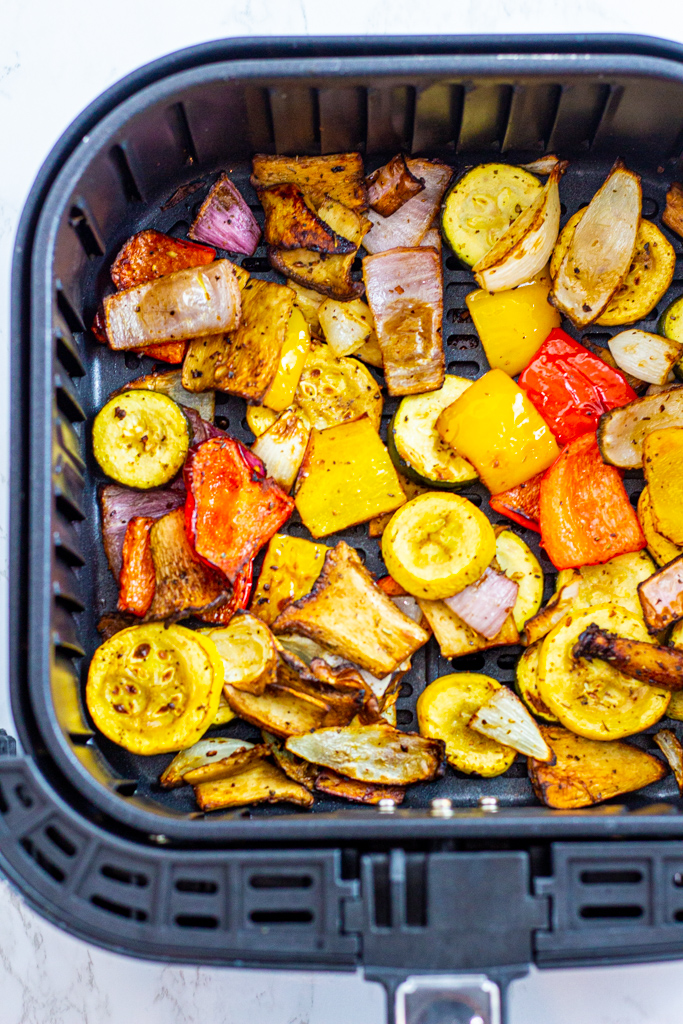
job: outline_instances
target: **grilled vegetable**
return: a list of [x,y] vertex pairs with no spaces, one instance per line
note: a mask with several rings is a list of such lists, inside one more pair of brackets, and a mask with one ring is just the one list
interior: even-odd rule
[[[394,513],[390,512],[374,517],[368,522],[368,533],[370,537],[381,537],[384,531],[388,525]],[[410,479],[406,477],[399,471],[397,471],[398,478],[407,500],[424,493],[430,489],[417,484]],[[391,454],[391,434],[389,431],[388,438],[390,456]],[[392,456],[392,460],[396,466],[396,460]]]
[[683,554],[652,575],[638,586],[638,591],[646,625],[651,633],[657,633],[683,617]]
[[356,420],[367,414],[375,430],[379,430],[383,405],[382,392],[370,372],[355,359],[345,358],[337,359],[327,345],[320,343],[313,343],[306,359],[294,400],[313,428],[319,431],[351,420]]
[[[629,270],[623,283],[614,294],[596,324],[612,326],[631,323],[644,318],[651,312],[665,293],[671,283],[675,266],[675,253],[672,246],[653,222],[641,219],[636,236],[636,246]],[[561,232],[550,263],[551,277],[556,277],[563,258],[568,249],[576,227],[585,212],[584,207],[571,217]]]
[[[198,338],[191,342],[183,367],[183,384],[189,390],[203,390],[213,388],[254,401],[262,401],[276,375],[294,304],[295,293],[285,286],[251,278],[242,290],[242,312],[240,326],[228,337],[216,335],[206,341]],[[296,320],[293,330],[301,326]]]
[[584,659],[590,661],[595,658],[608,663],[629,677],[666,690],[675,691],[683,690],[683,653],[668,647],[658,647],[651,643],[619,636],[602,629],[592,622],[579,636],[572,652],[575,659]]
[[251,257],[257,248],[261,232],[254,215],[238,190],[225,173],[222,173],[210,190],[188,232],[190,237],[199,241],[207,242],[229,252],[243,253]]
[[495,637],[488,639],[477,633],[468,626],[442,601],[430,601],[418,598],[419,606],[433,631],[443,658],[455,658],[498,646],[519,644],[519,634],[516,627],[513,615],[509,615],[500,631]]
[[678,182],[673,182],[667,192],[666,199],[666,206],[662,216],[662,222],[673,231],[683,237],[683,185]]
[[339,424],[324,430],[312,430],[309,444],[298,477],[295,502],[302,521],[316,539],[365,521],[377,515],[394,510],[406,502],[396,471],[380,438],[367,415],[363,415],[360,419]]
[[280,485],[287,494],[291,491],[302,463],[308,443],[310,434],[310,427],[293,408],[282,413],[274,424],[259,436],[252,446],[252,452],[263,462],[267,476]]
[[368,189],[368,201],[370,208],[383,217],[389,217],[402,207],[407,201],[425,189],[424,181],[413,174],[410,169],[403,153],[394,157],[386,164],[377,169],[367,177],[366,182]]
[[354,354],[355,357],[362,360],[370,365],[383,371],[383,359],[381,350],[375,333],[370,339],[361,346]]
[[320,771],[318,767],[290,753],[285,747],[285,737],[278,737],[262,729],[263,740],[270,746],[272,757],[288,778],[300,783],[310,791],[314,789],[316,779]]
[[232,808],[261,803],[272,803],[287,802],[303,807],[310,807],[314,801],[312,794],[303,786],[289,779],[279,768],[265,760],[261,760],[238,775],[212,782],[205,782],[195,787],[195,796],[201,810],[207,812]]
[[329,197],[353,210],[361,212],[367,208],[368,202],[362,156],[358,153],[339,153],[322,156],[300,157],[272,156],[258,153],[253,157],[251,183],[257,190],[285,183],[292,183],[298,186],[313,203],[317,207]]
[[[683,720],[683,692],[679,691],[671,693],[671,700],[667,712],[667,717],[677,720]],[[683,650],[683,622],[679,622],[673,626],[670,636],[670,644],[678,650]]]
[[675,777],[680,792],[683,793],[683,748],[675,733],[670,729],[661,730],[654,734],[654,740],[657,745],[664,755]]
[[585,565],[578,569],[564,570],[558,574],[556,586],[559,590],[574,582],[578,582],[578,589],[572,603],[573,611],[588,609],[597,605],[612,603],[619,605],[642,619],[642,610],[638,594],[638,585],[652,575],[655,569],[651,559],[645,550],[617,556],[602,565]]
[[277,411],[283,411],[291,405],[301,377],[310,348],[310,333],[302,312],[295,306],[291,310],[279,356],[279,365],[263,399],[263,405]]
[[542,480],[540,499],[540,519],[542,543],[554,565],[559,569],[605,562],[619,554],[640,550],[646,546],[646,541],[617,469],[603,463],[594,433],[585,433],[567,445]]
[[550,301],[578,327],[584,327],[595,320],[604,312],[615,293],[625,281],[633,259],[640,220],[641,191],[639,177],[617,160],[607,179],[593,197],[577,225],[553,281]]
[[287,280],[287,284],[296,294],[295,306],[300,310],[309,328],[310,334],[317,339],[322,339],[323,335],[318,313],[320,305],[325,300],[320,292],[307,288],[292,280]]
[[205,266],[178,271],[118,293],[104,300],[109,345],[116,350],[135,349],[162,342],[177,341],[235,329],[240,323],[241,299],[237,275],[233,264],[226,260],[218,260]]
[[632,329],[624,331],[609,340],[609,349],[618,367],[624,371],[648,383],[665,384],[673,368],[683,352],[683,345],[644,331]]
[[124,485],[144,489],[160,486],[171,480],[182,466],[189,447],[188,422],[177,404],[164,394],[146,391],[128,391],[109,400],[96,416],[93,426],[93,454],[106,474]]
[[683,427],[683,387],[676,387],[664,394],[648,395],[637,399],[620,409],[615,409],[601,416],[597,433],[599,447],[605,462],[624,468],[639,468],[642,464],[644,439],[650,432],[670,427]]
[[306,202],[303,192],[293,182],[257,190],[266,216],[264,234],[266,243],[282,250],[305,249],[330,254],[347,254],[356,250],[356,245],[351,241],[338,235],[332,228],[317,216],[313,207]]
[[213,391],[206,391],[202,393],[193,393],[182,385],[182,370],[172,370],[163,372],[155,372],[136,379],[126,384],[121,388],[119,393],[131,390],[148,390],[162,393],[166,395],[182,407],[195,410],[203,420],[212,422],[215,414],[215,395]]
[[135,517],[146,517],[156,519],[179,507],[184,505],[186,496],[182,480],[177,480],[168,488],[145,491],[135,491],[113,484],[107,484],[99,489],[98,494],[101,510],[102,538],[105,551],[112,574],[118,583],[122,567],[122,550],[128,523]]
[[217,737],[210,739],[200,740],[192,746],[179,752],[173,759],[164,771],[160,779],[161,787],[167,789],[176,788],[184,784],[184,777],[187,773],[196,769],[222,761],[236,753],[254,748],[254,744],[246,741],[233,738]]
[[323,569],[310,594],[288,605],[272,625],[275,633],[298,633],[317,641],[328,649],[380,678],[398,669],[401,664],[427,642],[428,634],[407,616],[400,612],[386,595],[376,585],[355,551],[341,540],[335,548],[328,551]]
[[552,431],[560,445],[564,445],[580,435],[596,429],[600,416],[606,411],[623,406],[636,399],[636,394],[619,371],[613,369],[559,328],[551,332],[519,378],[519,384]]
[[95,725],[109,739],[133,753],[147,755],[169,752],[189,747],[200,739],[215,717],[219,702],[222,683],[222,664],[214,646],[204,638],[183,627],[151,624],[130,627],[119,632],[96,650],[90,665],[86,689],[86,702]]
[[317,776],[314,789],[327,795],[337,797],[358,803],[369,804],[376,804],[383,799],[391,799],[397,805],[402,803],[406,792],[402,787],[381,785],[373,783],[361,782],[344,776],[325,768]]
[[232,591],[224,603],[216,603],[215,607],[204,609],[196,614],[201,621],[218,625],[228,625],[236,611],[245,609],[248,605],[253,582],[253,562],[250,562],[237,576],[232,587]]
[[209,264],[216,260],[215,249],[169,236],[153,229],[149,229],[140,232],[131,237],[119,251],[111,267],[111,278],[118,291],[129,289],[175,272]]
[[541,761],[551,761],[553,757],[552,751],[544,739],[537,725],[519,698],[506,687],[501,686],[476,712],[469,721],[469,727],[483,735],[515,750]]
[[234,616],[228,626],[215,628],[203,628],[200,633],[210,638],[215,645],[223,663],[224,682],[239,690],[244,690],[258,695],[262,694],[267,685],[276,681],[278,655],[275,640],[265,624],[252,615],[243,612]]
[[551,465],[559,454],[559,449],[550,430],[522,390],[501,370],[491,370],[472,384],[466,391],[440,414],[436,427],[442,438],[459,454],[473,464],[483,482],[493,494],[512,488],[528,480]]
[[403,395],[435,390],[443,385],[445,361],[441,333],[443,309],[443,288],[441,260],[432,248],[398,248],[363,259],[363,274],[367,298],[374,319],[376,332],[382,355],[387,390],[390,395]]
[[249,428],[257,438],[267,431],[278,419],[278,413],[264,406],[256,405],[247,405],[246,418]]
[[314,763],[322,765],[358,781],[378,784],[403,786],[421,781],[430,781],[439,776],[443,757],[443,744],[437,739],[426,739],[413,733],[403,733],[384,723],[364,726],[356,721],[344,728],[329,728],[289,738],[286,744],[287,750]]
[[515,605],[519,589],[518,584],[503,574],[488,566],[477,580],[453,596],[444,598],[445,605],[468,626],[476,632],[488,639],[496,637]]
[[144,617],[152,602],[155,590],[155,570],[151,552],[150,531],[155,521],[147,517],[134,517],[128,523],[123,543],[122,556],[122,567],[119,579],[119,592],[118,611],[128,612],[140,617]]
[[559,232],[560,214],[559,181],[566,167],[566,163],[558,163],[553,168],[545,186],[541,191],[473,267],[475,278],[480,287],[492,292],[514,288],[532,279],[543,270],[549,260]]
[[590,806],[621,794],[638,790],[663,778],[667,770],[659,759],[638,748],[622,742],[597,742],[578,736],[558,726],[544,726],[542,731],[555,756],[555,764],[550,764],[529,759],[528,765],[529,777],[539,800],[547,806],[559,809],[572,809]]
[[422,486],[446,490],[456,490],[477,480],[477,474],[471,465],[459,456],[442,439],[436,429],[436,422],[440,414],[472,384],[470,380],[446,374],[441,389],[426,394],[407,397],[402,400],[388,428],[387,443],[390,456],[399,471]]
[[436,600],[453,595],[478,579],[491,561],[495,552],[495,535],[489,521],[477,507],[461,496],[447,493],[427,493],[413,499],[394,515],[382,537],[382,554],[389,573],[412,595],[430,600]]
[[548,272],[544,270],[533,279],[512,290],[492,292],[481,290],[470,292],[466,297],[466,303],[483,346],[491,369],[502,369],[512,377],[521,372],[527,365],[551,330],[560,326],[560,314],[547,302],[551,284]]
[[424,189],[410,199],[389,217],[373,210],[368,211],[368,217],[372,226],[364,241],[367,252],[374,254],[400,247],[416,247],[421,245],[425,236],[437,217],[440,203],[452,177],[452,168],[439,161],[420,158],[408,158],[406,162],[410,172],[424,182]]
[[526,164],[521,165],[522,168],[534,174],[545,175],[549,174],[555,165],[559,162],[559,158],[554,154],[550,153]]
[[347,255],[334,255],[330,256],[304,249],[284,251],[268,246],[268,257],[272,267],[307,290],[314,290],[325,296],[345,301],[349,301],[361,297],[364,290],[363,282],[352,280],[351,271],[357,249]]
[[524,650],[517,664],[515,686],[518,694],[531,713],[544,722],[557,723],[558,719],[550,710],[542,699],[538,689],[538,665],[540,653],[541,643],[537,641]]
[[150,552],[154,568],[155,582],[152,601],[147,614],[148,620],[166,620],[170,618],[187,617],[192,614],[199,615],[229,601],[229,584],[222,574],[206,565],[199,559],[190,544],[186,535],[184,509],[176,509],[156,521],[150,531]]
[[275,482],[266,478],[260,461],[234,439],[228,437],[206,441],[191,452],[186,464],[184,474],[187,489],[186,518],[188,533],[198,555],[217,567],[232,581],[291,514],[294,503]]
[[417,700],[417,713],[420,733],[431,738],[442,740],[445,744],[446,759],[457,770],[470,774],[474,773],[483,777],[493,777],[504,773],[515,760],[516,751],[508,746],[486,737],[469,727],[470,718],[502,687],[497,681],[487,676],[470,673],[457,673],[444,676],[429,684]]
[[347,724],[355,715],[358,709],[353,702],[348,702],[348,714],[342,716],[341,723],[339,713],[331,714],[330,707],[322,697],[317,698],[289,689],[267,687],[263,694],[257,695],[225,685],[224,692],[232,710],[241,718],[260,728],[282,737],[308,732],[329,724]]
[[547,636],[541,648],[538,685],[541,698],[563,725],[580,735],[599,740],[617,739],[640,732],[657,722],[666,711],[671,696],[665,690],[638,683],[607,663],[592,664],[584,660],[576,661],[573,655],[574,645],[583,631],[592,623],[631,639],[647,641],[647,632],[641,620],[617,605],[610,604],[595,607],[583,613],[570,616]]
[[657,429],[647,434],[643,446],[643,468],[648,487],[654,522],[658,531],[675,544],[683,546],[683,427],[670,427],[665,429]]
[[649,489],[646,485],[639,498],[637,508],[637,514],[646,539],[648,552],[659,566],[663,566],[682,555],[683,549],[658,532],[655,526],[649,494]]
[[500,568],[507,577],[518,585],[518,593],[512,612],[517,628],[521,632],[528,620],[538,612],[542,601],[544,582],[543,572],[538,561],[528,546],[514,531],[504,528],[496,527],[496,560]]
[[540,487],[543,473],[539,473],[523,483],[498,494],[490,495],[489,504],[491,509],[504,515],[525,528],[540,532],[539,518],[540,514]]
[[524,643],[528,646],[534,645],[565,619],[577,600],[580,589],[580,574],[575,570],[566,570],[561,575],[569,575],[569,579],[564,579],[561,585],[558,577],[558,589],[545,606],[525,623],[523,635]]
[[343,303],[333,299],[325,299],[319,307],[318,314],[320,325],[330,349],[335,356],[340,357],[353,354],[372,338],[376,339],[372,314],[366,303],[358,299]]
[[327,547],[301,538],[276,533],[270,540],[251,605],[251,612],[270,625],[289,604],[309,593],[322,570]]
[[541,193],[541,184],[535,176],[519,167],[498,163],[478,165],[463,175],[454,185],[445,197],[442,210],[442,232],[445,240],[457,256],[469,267],[477,264],[520,215]]
[[240,774],[250,769],[271,752],[267,744],[251,745],[210,763],[197,766],[185,773],[183,780],[186,784],[194,786],[230,778]]
[[228,723],[236,717],[229,705],[222,691],[217,713],[212,725],[214,728]]

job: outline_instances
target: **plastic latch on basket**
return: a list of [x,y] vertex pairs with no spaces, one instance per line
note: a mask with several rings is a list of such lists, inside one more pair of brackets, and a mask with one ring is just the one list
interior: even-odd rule
[[467,975],[417,976],[409,977],[397,987],[395,997],[395,1024],[501,1024],[501,1003],[499,986],[484,975]]
[[8,735],[4,729],[0,729],[0,756],[16,756],[16,742],[14,738]]

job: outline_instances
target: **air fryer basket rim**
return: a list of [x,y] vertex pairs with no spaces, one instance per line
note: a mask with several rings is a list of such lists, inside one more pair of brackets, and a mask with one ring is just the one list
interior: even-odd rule
[[[29,327],[27,269],[32,250],[39,249],[56,227],[50,219],[52,203],[60,202],[58,192],[81,160],[88,160],[87,146],[78,147],[78,136],[86,130],[94,141],[99,130],[104,131],[111,118],[127,118],[132,107],[144,105],[146,89],[171,90],[179,80],[194,81],[209,67],[226,60],[240,61],[242,71],[263,78],[272,72],[300,75],[303,64],[322,77],[335,72],[328,58],[345,56],[351,74],[359,61],[379,71],[389,59],[394,75],[413,62],[415,52],[422,54],[420,69],[441,72],[455,57],[468,73],[492,69],[491,56],[495,54],[495,74],[549,71],[539,58],[554,53],[552,72],[559,75],[566,66],[577,71],[571,55],[578,52],[587,59],[580,69],[587,76],[633,70],[634,63],[653,74],[683,80],[683,47],[644,37],[612,36],[529,37],[430,38],[362,40],[245,40],[204,44],[161,59],[123,80],[94,102],[64,134],[41,170],[25,208],[15,250],[13,286],[12,459],[11,663],[13,709],[23,746],[52,781],[66,773],[65,792],[73,785],[116,823],[146,836],[156,831],[161,820],[170,838],[186,842],[303,841],[448,835],[508,836],[621,835],[683,834],[683,819],[669,813],[644,816],[595,812],[567,815],[529,807],[505,811],[496,817],[469,810],[457,811],[451,819],[437,819],[425,811],[398,812],[393,815],[377,815],[375,811],[349,810],[333,814],[291,815],[249,819],[218,817],[203,821],[167,816],[126,803],[117,794],[107,791],[48,738],[49,755],[37,753],[45,738],[30,711],[22,691],[26,663],[20,651],[22,632],[26,640],[26,611],[22,601],[22,566],[27,555],[22,492],[27,480],[28,397],[41,399],[29,386],[27,370],[28,354],[21,341]],[[48,310],[35,301],[32,323],[38,325]],[[265,67],[246,67],[242,61],[257,61],[266,54]],[[49,452],[50,438],[46,431],[40,447]],[[46,704],[39,711],[50,716],[53,710]],[[50,296],[51,283],[47,283],[44,301]],[[296,52],[296,63],[289,59]]]

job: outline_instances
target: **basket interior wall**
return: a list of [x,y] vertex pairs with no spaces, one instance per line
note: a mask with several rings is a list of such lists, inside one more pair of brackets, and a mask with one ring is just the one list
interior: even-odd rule
[[[357,76],[307,73],[302,60],[299,74],[264,80],[222,65],[176,76],[160,91],[146,90],[104,121],[70,160],[56,183],[62,187],[46,208],[40,230],[44,246],[36,266],[32,368],[32,470],[36,484],[30,498],[31,536],[40,538],[29,551],[30,619],[29,679],[32,707],[48,750],[69,779],[96,801],[100,784],[122,802],[183,816],[196,810],[190,789],[163,793],[155,781],[168,758],[136,758],[93,732],[80,699],[89,657],[99,641],[95,626],[103,612],[115,610],[116,590],[101,547],[96,491],[102,478],[90,453],[89,430],[92,417],[112,390],[153,368],[152,360],[102,349],[86,331],[109,281],[109,266],[121,243],[134,232],[149,226],[183,237],[217,171],[228,170],[259,218],[263,217],[248,180],[252,153],[311,154],[360,149],[370,170],[399,150],[444,158],[458,170],[483,160],[519,161],[551,150],[573,161],[561,188],[564,220],[589,201],[618,154],[643,176],[643,215],[660,223],[666,190],[676,171],[683,130],[683,83],[656,78],[576,76],[463,79],[446,74]],[[473,278],[444,250],[444,340],[448,372],[474,378],[489,368],[464,303]],[[519,648],[499,648],[450,663],[442,659],[433,640],[415,659],[397,702],[399,727],[415,729],[415,701],[426,682],[455,668],[481,671],[511,683]],[[439,782],[409,788],[405,806],[424,807],[435,796],[450,796],[457,805],[474,805],[481,795],[495,795],[504,807],[535,803],[522,758],[502,778],[471,779],[450,769]],[[217,422],[241,440],[251,442],[243,401],[217,393]],[[363,524],[340,535],[359,550],[372,572],[383,573],[378,547]],[[630,805],[677,796],[672,776],[625,802]],[[552,566],[539,549],[537,535],[515,526],[539,557],[546,574],[546,597],[553,587]],[[238,260],[257,276],[276,280],[261,247],[253,258]],[[683,245],[669,233],[679,259],[668,299],[683,293]],[[569,332],[604,344],[615,329],[594,327],[580,335],[569,326]],[[197,181],[200,187],[170,207],[167,202],[180,185]],[[476,485],[463,492],[488,512],[487,491]],[[233,723],[218,731],[253,739],[252,727]],[[634,505],[643,483],[627,475],[626,485]],[[385,430],[398,400],[386,399],[382,426]],[[343,802],[319,799],[315,810],[340,809]],[[295,515],[285,530],[302,536],[305,532]],[[647,733],[632,740],[649,750],[655,746]],[[657,309],[643,326],[654,331]],[[275,808],[253,814],[292,813]]]

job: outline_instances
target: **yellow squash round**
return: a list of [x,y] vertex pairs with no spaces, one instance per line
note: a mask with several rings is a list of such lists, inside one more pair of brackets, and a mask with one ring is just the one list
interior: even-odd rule
[[548,634],[542,645],[538,669],[538,688],[542,700],[564,726],[579,735],[596,740],[613,740],[638,733],[657,722],[667,710],[670,698],[670,692],[643,684],[625,675],[609,664],[600,660],[574,659],[572,650],[582,632],[592,623],[622,637],[645,641],[651,640],[641,619],[623,607],[605,604],[580,613],[571,614]]
[[147,755],[177,751],[191,746],[199,740],[216,718],[223,684],[223,664],[214,644],[207,638],[182,626],[155,623],[130,627],[117,633],[96,650],[90,666],[86,689],[86,703],[96,726],[108,738],[133,753]]
[[177,403],[163,393],[147,390],[129,390],[111,398],[96,416],[93,426],[93,452],[101,468],[109,477],[126,486],[143,489],[160,486],[171,480],[183,465],[189,446],[188,421]]

